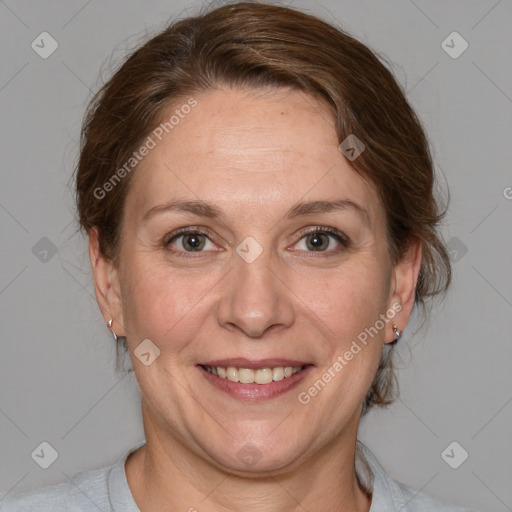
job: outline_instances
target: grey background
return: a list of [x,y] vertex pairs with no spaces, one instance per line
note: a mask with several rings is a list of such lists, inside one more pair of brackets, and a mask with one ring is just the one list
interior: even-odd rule
[[[441,499],[491,512],[512,510],[512,375],[512,299],[511,246],[512,195],[511,148],[512,76],[509,59],[512,52],[512,1],[325,0],[290,2],[329,20],[336,18],[342,27],[388,58],[428,131],[440,176],[450,186],[451,202],[444,233],[454,248],[454,283],[445,303],[434,311],[429,327],[413,338],[404,336],[397,361],[402,396],[389,410],[372,412],[361,424],[360,436],[393,477]],[[112,464],[131,446],[144,439],[136,380],[114,373],[115,348],[94,299],[86,241],[75,230],[72,194],[67,185],[78,154],[78,136],[85,103],[126,51],[164,26],[169,17],[194,12],[201,2],[133,1],[9,1],[0,2],[0,33],[2,65],[0,71],[1,153],[0,223],[2,235],[0,277],[1,351],[0,393],[0,491],[18,491],[65,480],[79,471]],[[57,450],[59,457],[46,471],[36,464],[30,454],[44,440]],[[470,454],[458,470],[447,466],[440,453],[455,440]],[[43,30],[49,32],[60,46],[48,59],[42,59],[30,45]],[[440,45],[452,31],[458,31],[470,46],[457,60],[450,57]]]

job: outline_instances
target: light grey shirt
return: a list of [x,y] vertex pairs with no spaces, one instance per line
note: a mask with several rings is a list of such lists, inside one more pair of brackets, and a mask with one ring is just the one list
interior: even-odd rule
[[[77,473],[70,481],[20,493],[3,494],[0,498],[0,512],[140,512],[131,493],[125,473],[124,464],[128,455],[144,444],[143,442],[125,452],[119,461],[113,465],[95,470]],[[472,512],[467,509],[438,501],[421,492],[394,480],[388,476],[371,450],[358,440],[356,454],[356,474],[361,484],[372,493],[371,512]],[[199,512],[205,508],[198,504],[196,508]]]

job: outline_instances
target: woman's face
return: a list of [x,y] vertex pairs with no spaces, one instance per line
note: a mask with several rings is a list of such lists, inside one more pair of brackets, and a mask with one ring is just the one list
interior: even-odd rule
[[142,393],[146,431],[175,442],[200,457],[232,471],[266,471],[295,466],[330,445],[355,440],[362,402],[374,378],[384,343],[394,340],[392,325],[405,326],[410,308],[399,312],[414,286],[411,271],[392,266],[387,246],[384,211],[375,190],[355,172],[338,147],[333,116],[326,105],[301,92],[280,90],[250,91],[220,89],[195,96],[198,104],[165,135],[139,164],[125,205],[121,245],[121,263],[108,294],[110,314],[114,316],[114,330],[128,339],[134,370]]

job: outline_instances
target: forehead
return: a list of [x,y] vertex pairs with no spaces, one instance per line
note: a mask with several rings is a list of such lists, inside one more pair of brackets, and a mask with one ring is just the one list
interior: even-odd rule
[[[178,197],[215,202],[223,209],[244,208],[264,209],[283,208],[302,199],[312,200],[345,198],[364,205],[369,212],[380,213],[380,205],[373,187],[354,171],[338,147],[334,115],[326,104],[302,92],[281,89],[255,90],[220,89],[193,96],[198,104],[192,109],[187,109],[163,135],[160,140],[151,134],[155,144],[136,169],[129,196],[131,209],[145,210]],[[164,121],[180,108],[179,103],[171,109]]]

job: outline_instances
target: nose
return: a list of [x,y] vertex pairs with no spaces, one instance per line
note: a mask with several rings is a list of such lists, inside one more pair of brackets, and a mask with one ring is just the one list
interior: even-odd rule
[[224,328],[241,330],[245,335],[254,338],[260,337],[272,330],[277,330],[289,327],[293,324],[295,315],[293,304],[293,292],[287,287],[285,276],[286,270],[277,264],[272,265],[272,258],[268,251],[264,251],[256,260],[249,263],[237,254],[233,254],[233,268],[225,278],[223,292],[217,312],[219,324]]

